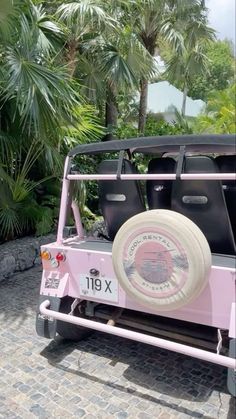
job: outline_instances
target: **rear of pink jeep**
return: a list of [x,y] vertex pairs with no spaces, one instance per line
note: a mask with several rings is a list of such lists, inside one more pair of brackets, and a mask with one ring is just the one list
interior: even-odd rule
[[[37,334],[52,339],[58,334],[67,339],[78,340],[95,330],[101,331],[142,342],[228,367],[228,389],[235,396],[236,318],[235,273],[235,224],[233,199],[235,192],[235,169],[234,140],[232,136],[194,136],[176,137],[172,136],[116,141],[79,146],[70,153],[65,164],[57,242],[41,247],[43,270],[36,324]],[[96,179],[99,184],[100,207],[107,231],[99,237],[85,237],[78,206],[74,194],[76,182]],[[95,154],[104,152],[119,152],[118,158],[102,161],[95,174],[84,174],[72,168],[72,159],[79,154]],[[142,152],[149,161],[146,173],[140,174],[135,166],[135,152]],[[70,207],[74,216],[75,232],[68,237],[66,224]]]

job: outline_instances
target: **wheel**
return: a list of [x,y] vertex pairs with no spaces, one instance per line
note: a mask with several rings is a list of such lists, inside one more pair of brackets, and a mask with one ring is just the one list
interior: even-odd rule
[[153,308],[159,311],[173,310],[185,305],[198,296],[207,284],[211,266],[211,252],[207,241],[201,230],[190,220],[181,214],[167,210],[151,210],[131,217],[119,230],[114,240],[112,252],[113,267],[119,282],[121,286],[131,298],[144,306]]
[[[74,341],[77,342],[87,337],[92,333],[91,329],[89,329],[69,323],[58,320],[57,323],[57,333],[62,337],[68,340]],[[70,313],[71,309],[71,304],[72,304],[74,300],[72,297],[67,296],[62,298],[60,308],[60,312],[66,314]],[[82,317],[86,317],[82,314],[81,314],[77,305],[74,311],[73,315],[75,316]]]
[[[236,371],[235,371],[232,369],[228,368],[227,379],[227,385],[229,393],[234,397],[236,397]],[[236,359],[236,340],[235,338],[230,340],[229,351],[229,356]]]

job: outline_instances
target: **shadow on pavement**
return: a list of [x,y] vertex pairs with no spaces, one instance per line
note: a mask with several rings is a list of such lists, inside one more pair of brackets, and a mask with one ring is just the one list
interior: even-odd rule
[[[192,417],[199,417],[199,411],[191,410],[191,407],[181,406],[174,400],[202,402],[207,402],[212,391],[227,392],[226,385],[226,369],[212,365],[177,354],[131,341],[99,333],[96,333],[86,340],[76,344],[72,342],[66,342],[59,338],[52,342],[40,353],[54,367],[76,375],[81,378],[104,385],[124,393],[129,393],[137,397],[164,407],[173,409],[177,412],[186,414]],[[107,374],[107,370],[118,363],[125,364],[126,368],[119,377]],[[89,367],[89,363],[80,362],[84,354],[87,359],[88,354],[95,355],[99,359],[93,362],[93,371]],[[72,353],[78,357],[77,361],[67,362],[66,358],[70,359]],[[104,365],[100,364],[99,357],[103,357]],[[94,368],[97,362],[101,370]],[[231,411],[235,401],[231,400]],[[220,395],[217,405],[221,406]],[[207,419],[213,418],[211,416],[203,415]],[[141,389],[149,389],[148,394]],[[233,415],[227,418],[232,419]]]

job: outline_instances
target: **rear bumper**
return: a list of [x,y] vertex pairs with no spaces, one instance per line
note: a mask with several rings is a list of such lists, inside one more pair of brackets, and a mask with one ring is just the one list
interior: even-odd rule
[[204,350],[192,347],[178,343],[141,333],[106,324],[101,323],[67,314],[60,313],[49,309],[51,303],[45,296],[45,300],[40,304],[39,309],[40,314],[54,320],[59,320],[80,326],[111,334],[136,341],[172,351],[203,360],[236,370],[236,360],[232,358],[221,355]]
[[[201,294],[195,299],[188,304],[176,310],[168,311],[159,311],[149,307],[145,307],[135,301],[129,297],[118,283],[112,268],[111,258],[110,254],[98,254],[73,249],[67,256],[67,260],[56,269],[50,268],[48,262],[44,267],[41,284],[40,295],[45,298],[62,298],[67,295],[73,298],[81,299],[102,304],[115,306],[165,317],[213,327],[223,329],[230,330],[230,337],[235,337],[236,329],[232,310],[232,306],[235,302],[235,291],[236,287],[235,278],[235,269],[224,267],[213,266],[209,282]],[[88,273],[92,267],[101,271],[101,277],[112,282],[114,287],[117,286],[117,300],[106,298],[97,294],[92,295],[86,295],[81,284],[81,274]]]

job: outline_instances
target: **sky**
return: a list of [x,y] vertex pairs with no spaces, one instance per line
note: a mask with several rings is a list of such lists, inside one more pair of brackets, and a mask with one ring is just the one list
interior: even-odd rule
[[206,0],[206,4],[209,10],[209,21],[210,25],[217,31],[217,38],[223,39],[227,38],[232,40],[236,44],[235,33],[235,0]]

